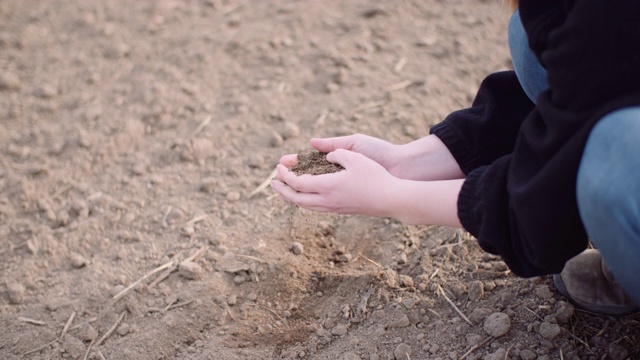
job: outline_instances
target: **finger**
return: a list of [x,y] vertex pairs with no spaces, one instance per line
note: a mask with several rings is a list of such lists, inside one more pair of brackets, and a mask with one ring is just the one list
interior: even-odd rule
[[296,191],[306,193],[316,193],[322,190],[323,186],[322,185],[322,176],[314,176],[306,174],[298,176],[280,163],[277,167],[276,178],[281,181],[285,183]]
[[311,138],[311,145],[319,151],[327,153],[331,152],[337,149],[351,149],[354,145],[357,138],[356,135],[351,135],[347,136],[328,138]]
[[290,202],[305,208],[317,211],[328,211],[327,207],[323,205],[323,200],[322,196],[318,194],[297,192],[297,191],[281,181],[273,180],[271,183],[272,187],[278,192],[283,200]]
[[281,157],[279,163],[289,168],[290,168],[296,165],[298,161],[297,159],[297,155],[295,154],[289,154]]

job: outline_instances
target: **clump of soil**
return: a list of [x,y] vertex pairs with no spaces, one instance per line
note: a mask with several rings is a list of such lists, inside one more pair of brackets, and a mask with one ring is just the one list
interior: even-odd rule
[[327,153],[316,151],[309,151],[298,154],[298,163],[291,170],[297,175],[307,174],[314,175],[328,174],[338,172],[344,170],[344,167],[338,164],[331,163],[326,159]]

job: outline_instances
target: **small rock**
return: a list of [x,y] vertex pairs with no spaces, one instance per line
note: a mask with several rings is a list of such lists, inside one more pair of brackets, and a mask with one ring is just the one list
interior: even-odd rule
[[81,255],[77,253],[72,253],[70,256],[70,260],[72,267],[77,269],[82,267],[86,265],[87,264],[87,260]]
[[50,84],[44,84],[39,88],[35,91],[34,95],[41,98],[46,99],[50,99],[57,95],[58,91],[58,89],[54,86]]
[[495,352],[490,354],[487,358],[487,360],[502,360],[506,358],[506,349],[502,348],[498,348]]
[[331,334],[335,336],[343,336],[347,334],[348,330],[345,324],[339,324],[337,325],[331,329]]
[[556,303],[554,316],[556,320],[559,324],[563,324],[568,322],[570,318],[574,315],[575,310],[572,304],[564,301],[560,301]]
[[397,262],[399,263],[397,264],[403,265],[401,264],[406,264],[408,262],[408,258],[406,253],[404,252],[402,252]]
[[394,353],[395,360],[406,360],[411,358],[411,356],[412,350],[410,346],[404,343],[401,343],[395,348]]
[[9,283],[11,284],[7,284],[7,295],[10,303],[16,305],[20,304],[24,301],[24,297],[26,289],[25,288],[22,284],[16,283]]
[[349,253],[346,253],[335,256],[335,260],[336,262],[341,263],[348,262],[352,260],[352,255]]
[[180,230],[181,235],[187,237],[192,237],[195,233],[195,229],[192,225],[189,225],[182,227]]
[[248,299],[246,300],[252,301],[256,301],[258,296],[256,292],[252,292],[248,294],[246,298]]
[[294,255],[300,255],[303,253],[304,249],[303,245],[302,244],[298,242],[293,242],[290,249]]
[[352,352],[346,352],[342,358],[342,360],[361,360],[361,359],[356,353]]
[[535,289],[535,293],[537,297],[543,300],[547,300],[553,297],[553,294],[547,285],[542,285],[540,286],[539,286]]
[[414,307],[417,301],[415,298],[410,298],[408,299],[404,299],[402,302],[402,303],[405,307],[406,308],[410,310],[411,309]]
[[537,354],[534,352],[528,349],[527,349],[520,351],[520,358],[523,360],[533,360],[537,358]]
[[300,135],[300,131],[299,126],[295,124],[290,122],[285,122],[281,127],[279,130],[279,133],[282,137],[285,140],[298,137]]
[[82,341],[75,337],[67,334],[64,339],[62,345],[63,349],[71,358],[76,359],[82,359],[84,356],[85,351],[86,353],[86,348]]
[[88,322],[84,322],[86,323],[83,323],[79,330],[78,335],[81,340],[86,341],[92,341],[98,338],[98,333],[96,329],[91,326]]
[[395,311],[390,320],[387,324],[387,328],[402,328],[406,327],[410,325],[410,321],[407,315],[400,311]]
[[126,323],[122,323],[117,329],[117,333],[122,336],[123,336],[127,335],[130,331],[130,325]]
[[206,178],[201,181],[201,182],[199,190],[207,194],[213,194],[219,186],[219,181],[215,178]]
[[279,147],[283,145],[284,141],[283,136],[276,132],[272,132],[269,142],[272,147]]
[[506,334],[510,329],[511,324],[509,316],[506,313],[497,312],[490,315],[485,319],[483,327],[486,332],[491,336],[495,337],[499,337]]
[[196,280],[202,277],[204,273],[204,269],[198,264],[194,262],[190,261],[184,261],[180,263],[178,270],[181,276],[187,279],[192,280]]
[[484,294],[484,286],[483,282],[479,280],[476,280],[469,283],[468,294],[469,299],[473,301],[477,301],[483,298]]
[[239,274],[234,277],[234,283],[237,285],[239,285],[247,281],[247,278],[244,276]]
[[235,294],[230,294],[227,298],[227,300],[226,301],[229,306],[233,306],[237,304],[237,295]]
[[629,351],[625,348],[622,346],[616,343],[612,343],[608,345],[607,353],[612,360],[622,360],[627,359],[629,355]]
[[473,333],[470,333],[466,334],[467,345],[470,346],[474,346],[478,344],[482,341],[482,336],[478,334]]
[[412,288],[414,285],[413,279],[410,276],[406,275],[400,275],[399,278],[401,285],[401,286],[406,287]]
[[239,192],[235,191],[231,191],[227,193],[226,197],[228,201],[237,201],[241,198],[241,194]]
[[561,328],[559,325],[550,323],[545,321],[540,324],[539,333],[542,336],[547,339],[551,340],[557,337],[561,332]]
[[18,91],[21,87],[21,82],[18,76],[12,73],[6,72],[0,72],[0,91]]

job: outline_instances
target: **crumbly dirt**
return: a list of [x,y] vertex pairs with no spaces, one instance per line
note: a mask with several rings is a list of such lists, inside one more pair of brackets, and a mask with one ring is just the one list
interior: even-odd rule
[[0,1],[0,354],[0,359],[193,359],[640,359],[640,317],[600,317],[575,310],[556,294],[549,278],[520,279],[512,274],[498,257],[483,252],[470,235],[453,229],[429,226],[406,226],[393,220],[319,213],[289,206],[265,186],[280,156],[308,147],[308,138],[361,132],[400,144],[426,135],[430,127],[450,112],[468,105],[485,74],[511,67],[505,39],[509,13],[495,1],[252,1],[248,0],[68,1]]
[[316,151],[307,151],[305,152],[301,152],[297,154],[297,164],[290,169],[297,175],[301,175],[306,174],[315,175],[328,174],[338,172],[344,169],[341,165],[332,163],[326,159],[327,153]]

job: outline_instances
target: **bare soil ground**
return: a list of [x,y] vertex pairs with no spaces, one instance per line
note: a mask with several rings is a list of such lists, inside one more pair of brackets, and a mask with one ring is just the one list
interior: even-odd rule
[[172,1],[38,1],[2,0],[0,8],[0,359],[601,359],[640,359],[640,317],[607,318],[578,311],[556,294],[549,278],[521,279],[513,276],[499,258],[482,252],[469,234],[446,228],[405,226],[393,220],[314,213],[285,204],[264,186],[280,156],[309,149],[308,138],[361,132],[399,143],[419,138],[451,111],[468,106],[483,76],[510,67],[505,28],[510,14],[495,1],[252,1],[248,0]]

